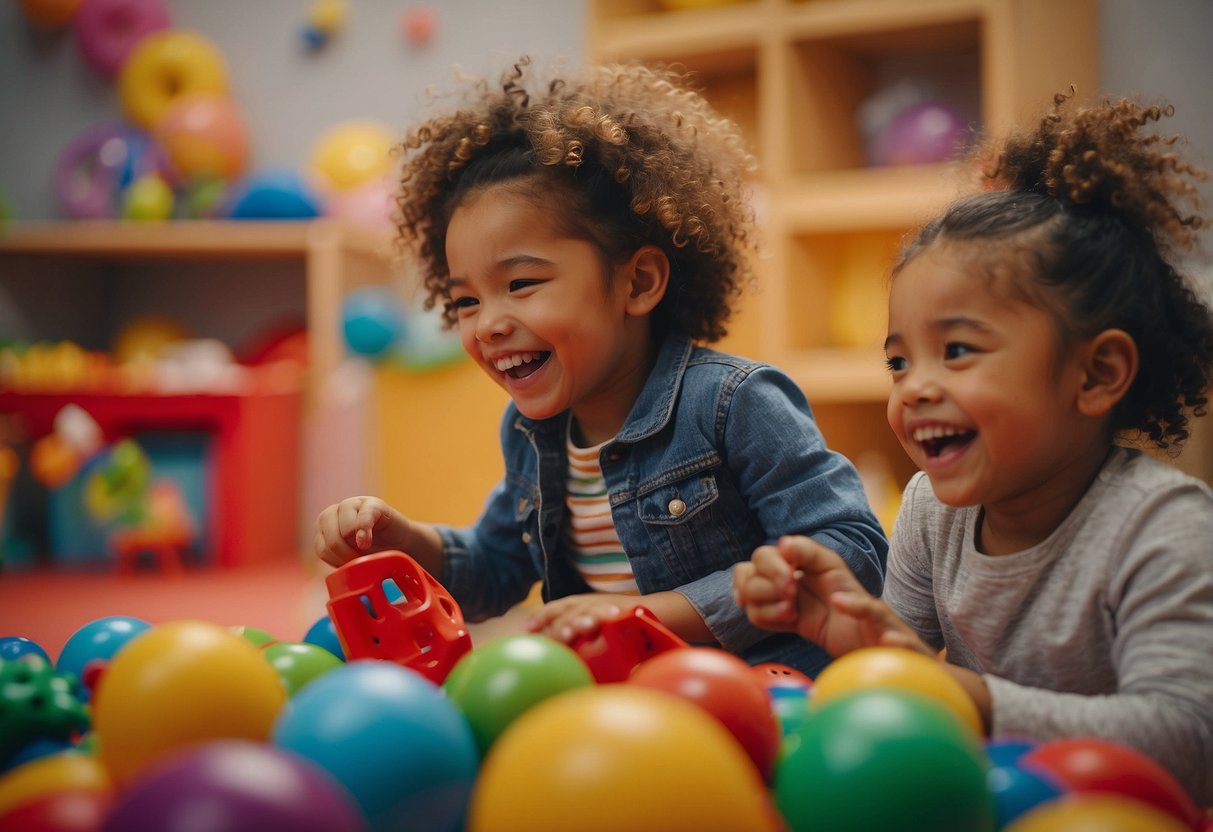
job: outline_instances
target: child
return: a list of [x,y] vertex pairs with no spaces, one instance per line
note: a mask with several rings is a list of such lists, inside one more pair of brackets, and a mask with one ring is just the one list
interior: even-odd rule
[[754,233],[742,177],[750,161],[738,131],[671,73],[632,66],[601,67],[538,87],[526,58],[504,75],[499,89],[480,82],[467,105],[421,124],[405,138],[398,231],[420,256],[429,303],[444,302],[446,321],[457,327],[468,355],[512,397],[499,429],[506,471],[473,528],[460,529],[414,521],[374,497],[351,497],[322,511],[317,521],[316,552],[332,565],[381,549],[402,549],[447,587],[472,622],[504,613],[541,580],[545,603],[528,625],[565,642],[596,633],[599,621],[643,605],[686,641],[719,645],[753,663],[781,663],[814,675],[830,658],[791,633],[775,635],[752,626],[732,601],[731,569],[760,545],[791,533],[808,535],[837,551],[868,590],[880,592],[887,543],[850,462],[826,448],[803,395],[790,378],[769,366],[702,348],[723,336],[731,304],[747,277]]
[[916,235],[892,271],[886,352],[893,383],[887,418],[907,453],[923,470],[909,482],[893,535],[883,601],[867,595],[825,546],[793,537],[759,550],[734,572],[737,595],[754,624],[799,633],[838,655],[868,644],[898,645],[945,652],[949,670],[969,690],[993,736],[1101,736],[1135,746],[1162,762],[1205,806],[1213,802],[1213,494],[1207,485],[1115,440],[1136,439],[1168,452],[1188,438],[1188,411],[1203,416],[1213,367],[1213,317],[1172,266],[1172,251],[1191,243],[1201,220],[1182,206],[1201,207],[1190,179],[1204,177],[1172,153],[1172,141],[1142,130],[1171,111],[1122,101],[1069,111],[1062,96],[1034,134],[1010,139],[987,176],[996,189],[958,201]]

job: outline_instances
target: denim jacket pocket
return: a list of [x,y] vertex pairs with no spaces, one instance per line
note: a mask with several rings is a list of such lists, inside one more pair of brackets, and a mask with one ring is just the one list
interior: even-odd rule
[[640,519],[646,524],[675,525],[692,522],[695,516],[718,498],[719,492],[714,474],[711,470],[702,470],[690,476],[661,486],[640,496],[638,500],[638,511]]

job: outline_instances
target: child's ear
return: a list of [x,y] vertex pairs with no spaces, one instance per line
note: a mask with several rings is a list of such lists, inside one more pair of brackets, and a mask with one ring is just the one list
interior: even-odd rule
[[1080,412],[1088,416],[1102,416],[1111,410],[1126,394],[1138,371],[1139,357],[1136,343],[1128,333],[1119,329],[1108,329],[1095,336],[1086,346],[1084,352],[1083,385],[1078,395],[1078,404]]
[[628,271],[626,312],[631,315],[639,318],[650,313],[662,299],[668,287],[670,267],[669,259],[662,249],[653,245],[646,245],[635,251],[627,267]]

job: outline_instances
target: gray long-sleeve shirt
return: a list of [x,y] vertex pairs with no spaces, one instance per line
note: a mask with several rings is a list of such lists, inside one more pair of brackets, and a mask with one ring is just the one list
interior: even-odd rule
[[925,475],[917,473],[907,487],[891,544],[884,598],[929,644],[946,649],[949,662],[983,673],[992,697],[992,735],[1044,739],[1093,735],[1135,746],[1166,766],[1202,806],[1213,805],[1213,493],[1207,485],[1139,452],[1118,448],[1110,454],[1094,483],[1065,521],[1041,544],[1011,555],[985,556],[973,546],[980,507],[953,508],[938,502]]

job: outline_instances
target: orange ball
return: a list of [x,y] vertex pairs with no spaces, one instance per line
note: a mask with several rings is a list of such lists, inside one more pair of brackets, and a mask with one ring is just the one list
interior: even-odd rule
[[32,446],[30,460],[30,469],[36,480],[48,488],[59,488],[67,484],[75,476],[83,461],[81,454],[63,437],[58,434],[49,434],[36,441]]
[[1171,815],[1139,801],[1112,795],[1075,794],[1047,802],[1020,816],[1005,828],[1005,832],[1187,832],[1190,828]]
[[180,180],[219,179],[230,182],[242,175],[247,167],[249,148],[248,134],[242,115],[233,101],[226,96],[206,93],[197,93],[184,96],[170,104],[154,127],[153,134],[169,158],[175,174]]

